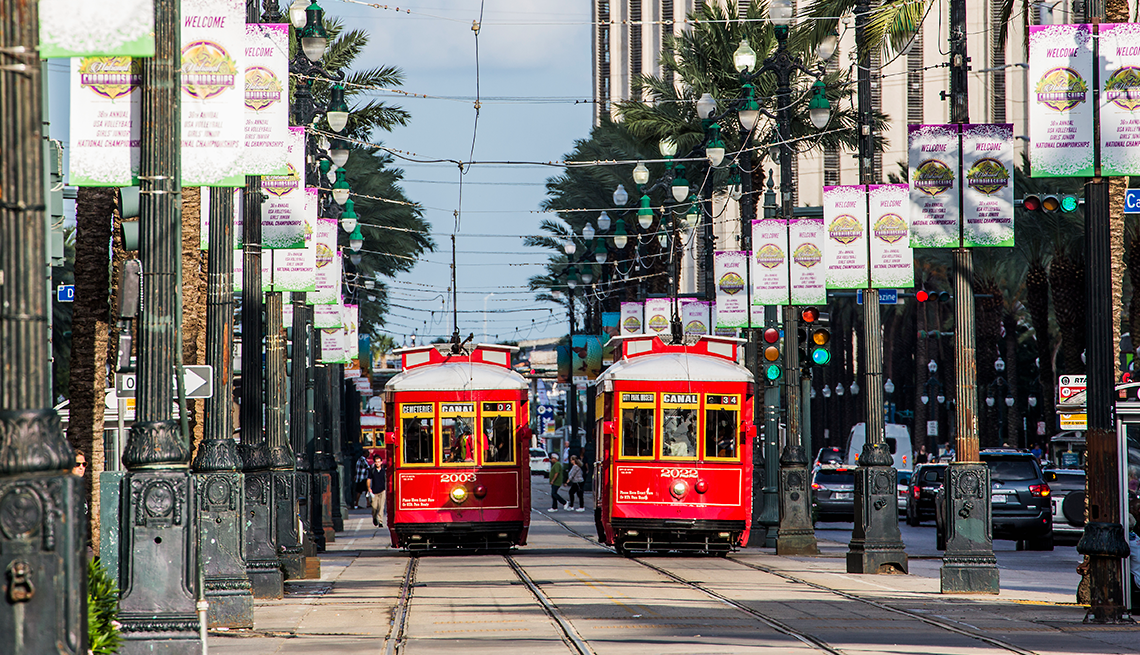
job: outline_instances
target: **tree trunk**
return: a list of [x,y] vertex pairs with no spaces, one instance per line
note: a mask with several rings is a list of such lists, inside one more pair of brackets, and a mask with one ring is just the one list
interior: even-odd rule
[[[1123,305],[1122,301],[1125,270],[1125,254],[1124,237],[1125,227],[1124,212],[1125,196],[1129,181],[1129,177],[1112,177],[1109,181],[1109,220],[1110,232],[1112,293],[1114,352],[1119,350]],[[1116,355],[1113,359],[1114,365],[1114,384],[1120,381],[1120,358]],[[1118,3],[1124,5],[1124,20],[1127,21],[1127,3]]]
[[[1042,409],[1041,415],[1046,427],[1046,439],[1054,433],[1055,400],[1054,373],[1052,362],[1052,348],[1049,333],[1049,286],[1048,275],[1040,262],[1032,262],[1026,274],[1026,305],[1035,334],[1041,396],[1038,400]],[[1027,442],[1036,441],[1036,425],[1031,431],[1034,438],[1027,437]],[[1140,277],[1140,266],[1137,266],[1136,275]]]
[[[206,269],[205,264],[206,253],[200,250],[201,214],[201,188],[183,188],[182,219],[182,341],[184,366],[205,364]],[[190,408],[189,421],[193,451],[204,437],[204,400],[192,400],[187,402]]]
[[1057,374],[1082,374],[1086,370],[1081,358],[1085,345],[1085,271],[1083,257],[1078,260],[1063,253],[1056,253],[1049,271],[1049,278],[1055,315],[1058,323],[1061,340],[1061,364],[1057,369]]
[[105,468],[103,439],[110,307],[108,303],[110,243],[117,193],[115,188],[82,187],[78,190],[75,274],[75,301],[73,307],[71,375],[70,379],[68,439],[72,447],[83,452],[89,463],[87,470],[88,532],[95,554],[99,555],[100,511],[99,498],[99,475]]

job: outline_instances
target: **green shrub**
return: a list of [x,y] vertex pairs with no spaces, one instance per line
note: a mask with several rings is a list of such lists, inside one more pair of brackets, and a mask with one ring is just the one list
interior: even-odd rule
[[120,593],[115,582],[97,558],[89,562],[88,579],[88,594],[87,601],[89,650],[95,655],[109,655],[117,653],[121,640],[117,619]]

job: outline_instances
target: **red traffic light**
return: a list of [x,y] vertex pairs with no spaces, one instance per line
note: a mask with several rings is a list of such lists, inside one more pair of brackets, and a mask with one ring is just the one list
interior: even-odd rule
[[801,315],[802,320],[806,323],[815,323],[819,318],[819,312],[817,308],[813,307],[807,307],[802,310]]
[[778,342],[780,337],[780,331],[775,328],[767,328],[763,334],[763,338],[766,343],[773,344]]
[[930,294],[924,290],[919,290],[915,295],[918,302],[926,302],[930,298]]
[[1036,211],[1040,210],[1042,206],[1042,202],[1040,197],[1035,195],[1028,195],[1023,198],[1022,206],[1026,211]]

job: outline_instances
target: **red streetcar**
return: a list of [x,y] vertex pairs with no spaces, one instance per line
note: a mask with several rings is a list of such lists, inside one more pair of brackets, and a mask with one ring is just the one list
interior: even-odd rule
[[386,444],[389,466],[388,514],[392,545],[410,550],[445,549],[502,549],[525,544],[529,523],[530,501],[529,446],[527,380],[510,368],[513,347],[481,344],[455,354],[448,343],[401,350],[404,371],[387,382],[384,389],[387,423]]
[[667,345],[656,335],[639,335],[621,338],[622,357],[598,378],[598,452],[601,457],[594,474],[598,537],[621,552],[687,550],[724,555],[747,543],[752,513],[752,443],[755,432],[752,409],[753,375],[736,361],[740,340],[705,335],[692,345]]

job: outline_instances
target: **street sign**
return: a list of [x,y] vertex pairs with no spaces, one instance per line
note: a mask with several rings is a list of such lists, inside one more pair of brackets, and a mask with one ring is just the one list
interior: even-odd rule
[[[893,305],[898,304],[898,289],[878,289],[880,305]],[[863,289],[857,289],[857,304],[863,304]]]
[[1083,375],[1060,375],[1058,378],[1058,392],[1059,402],[1063,403],[1067,401],[1076,394],[1086,389],[1086,384],[1087,376]]
[[[208,365],[193,365],[184,367],[184,375],[183,379],[186,397],[196,399],[210,398],[213,394],[213,367]],[[137,382],[136,373],[118,373],[116,377],[116,394],[121,398],[132,398],[136,397]],[[177,394],[177,378],[172,378],[175,394]]]
[[1140,189],[1127,189],[1126,194],[1124,210],[1125,213],[1140,213]]
[[1059,414],[1059,428],[1062,430],[1087,430],[1087,414],[1083,413],[1077,414]]
[[937,420],[927,420],[927,436],[931,436],[938,437],[939,427]]
[[75,285],[68,285],[60,284],[57,288],[57,302],[73,302],[75,294]]

